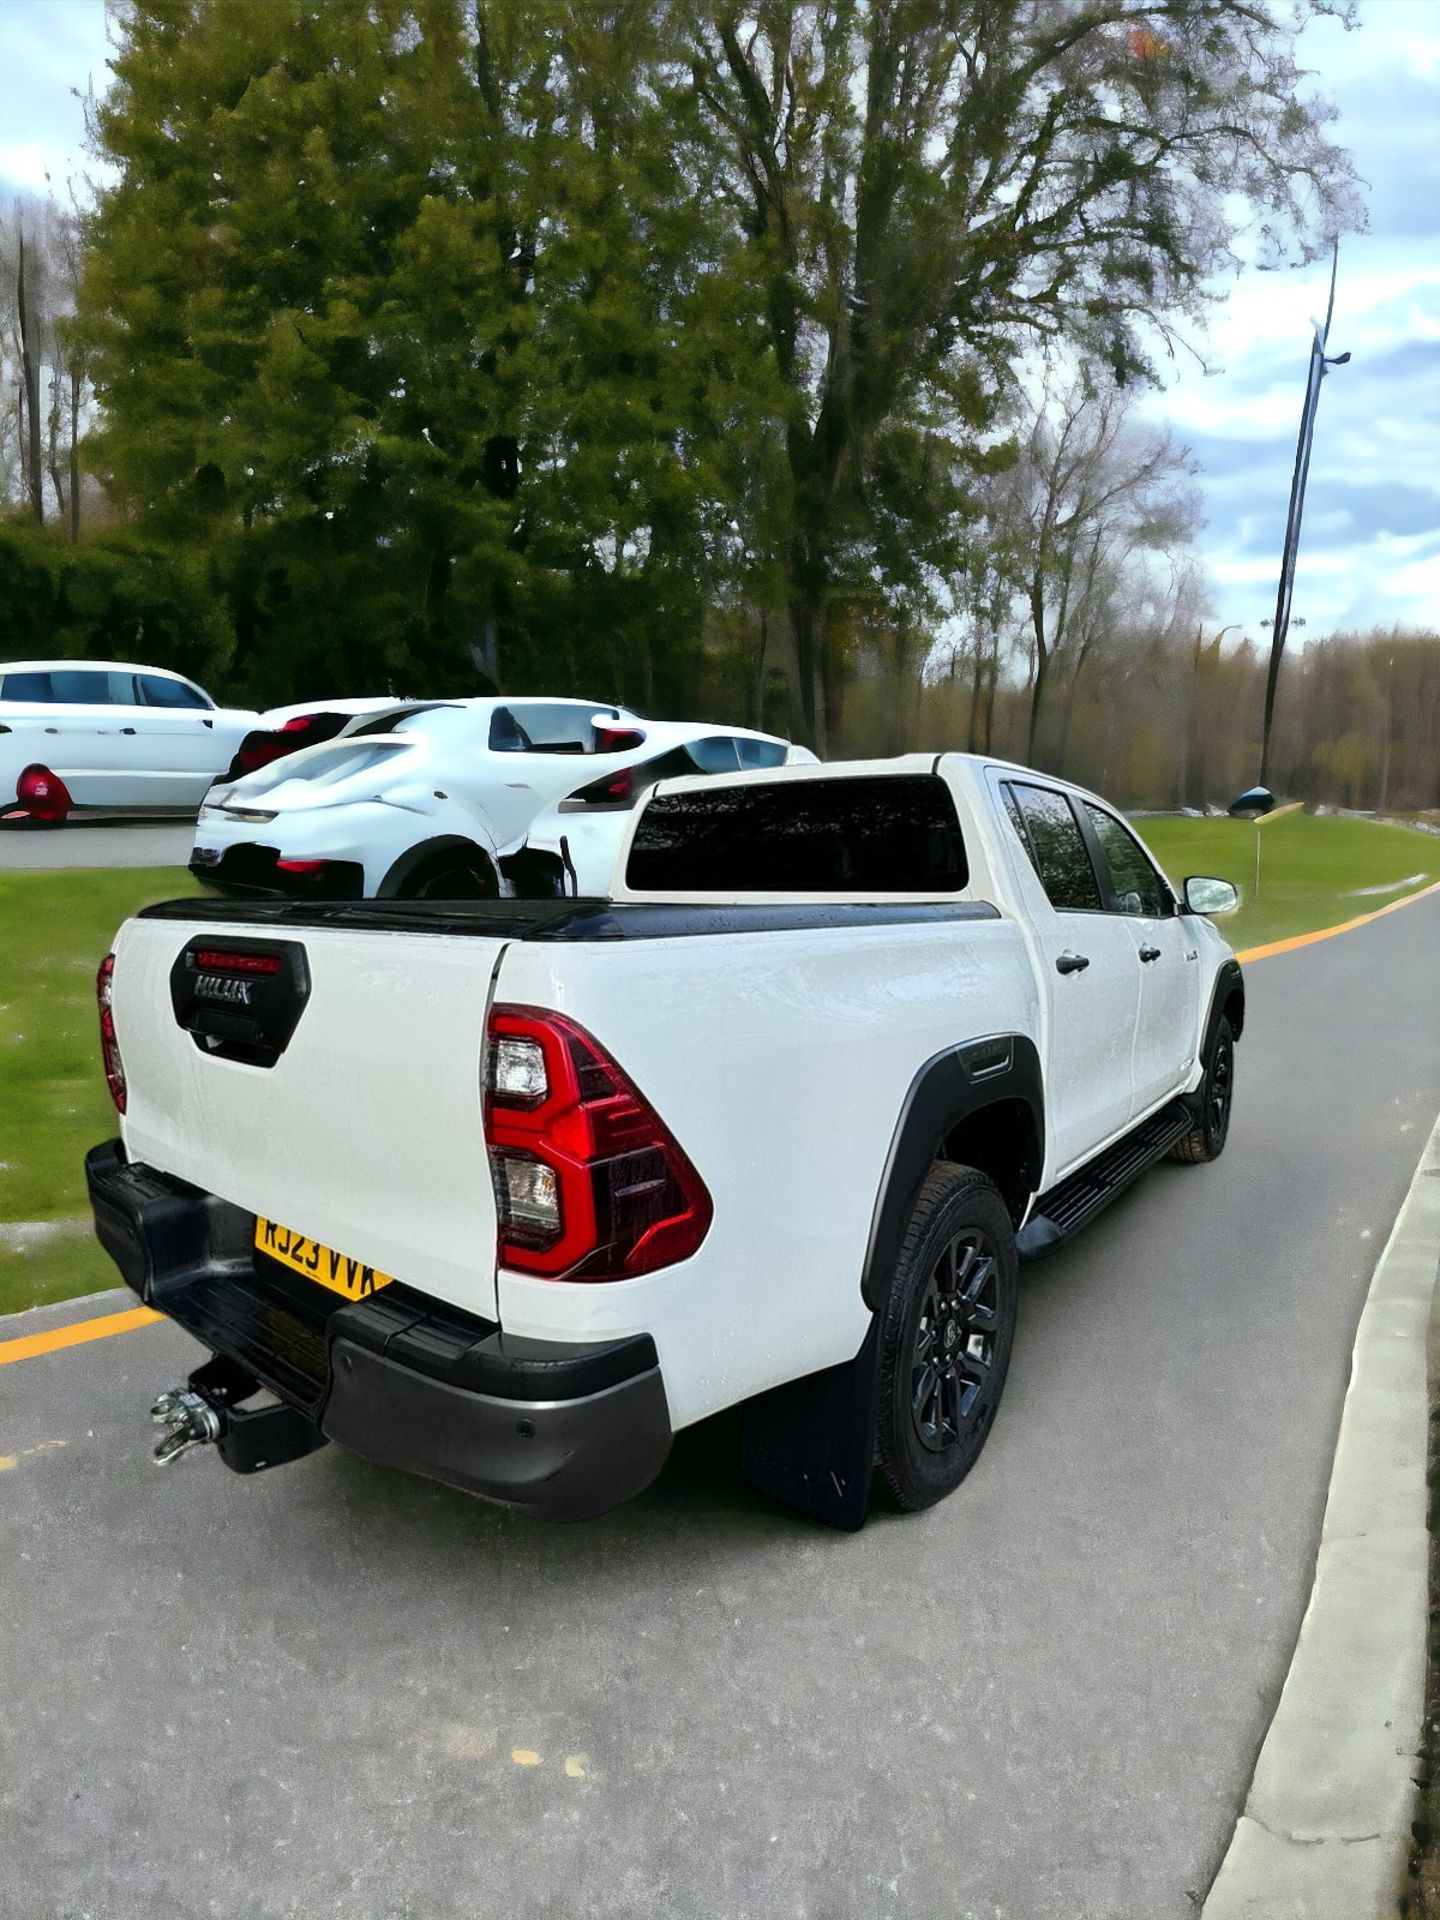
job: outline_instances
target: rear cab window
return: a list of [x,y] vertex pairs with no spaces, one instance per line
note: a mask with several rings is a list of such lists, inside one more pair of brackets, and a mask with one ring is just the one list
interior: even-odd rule
[[626,887],[638,893],[723,894],[766,893],[852,893],[879,900],[891,895],[960,893],[968,883],[970,868],[950,789],[939,775],[922,773],[729,784],[657,795],[639,818],[626,863]]

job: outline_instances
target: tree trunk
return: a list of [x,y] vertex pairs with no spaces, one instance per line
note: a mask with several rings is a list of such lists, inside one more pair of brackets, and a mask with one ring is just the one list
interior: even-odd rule
[[1088,637],[1081,645],[1078,651],[1075,666],[1066,687],[1055,768],[1056,773],[1063,776],[1078,686],[1090,647]]
[[967,750],[972,754],[982,751],[980,740],[981,697],[985,679],[986,658],[977,633],[975,644],[974,662],[971,680],[971,692],[967,746]]
[[791,621],[795,640],[804,742],[823,759],[827,749],[826,704],[822,659],[824,626],[822,609],[817,597],[798,593],[790,601]]
[[39,349],[35,334],[34,316],[30,313],[26,281],[24,236],[22,227],[18,235],[17,298],[24,398],[27,427],[26,450],[26,480],[31,510],[37,524],[44,524],[43,487],[43,440],[40,419],[39,380]]
[[70,511],[69,537],[72,544],[79,541],[81,519],[78,441],[78,426],[83,375],[78,365],[72,364],[69,372],[70,394],[70,438],[69,449]]
[[1035,667],[1031,691],[1026,753],[1026,763],[1033,767],[1036,763],[1036,743],[1049,661],[1047,654],[1045,612],[1042,575],[1037,571],[1032,578],[1028,595],[1035,641]]

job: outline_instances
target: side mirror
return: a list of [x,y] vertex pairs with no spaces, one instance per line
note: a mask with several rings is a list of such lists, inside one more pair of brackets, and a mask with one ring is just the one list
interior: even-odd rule
[[1184,910],[1189,913],[1211,916],[1221,915],[1234,911],[1239,905],[1238,891],[1233,884],[1222,879],[1202,876],[1191,876],[1184,882],[1183,895]]

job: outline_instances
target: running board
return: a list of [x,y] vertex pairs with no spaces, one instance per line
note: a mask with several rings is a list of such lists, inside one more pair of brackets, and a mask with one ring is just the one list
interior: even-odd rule
[[1185,1099],[1178,1096],[1101,1154],[1037,1199],[1032,1213],[1017,1237],[1017,1250],[1022,1259],[1034,1259],[1049,1253],[1073,1236],[1195,1125],[1194,1113]]

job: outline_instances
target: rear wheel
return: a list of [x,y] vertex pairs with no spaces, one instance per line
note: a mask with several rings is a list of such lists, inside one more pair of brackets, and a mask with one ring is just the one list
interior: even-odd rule
[[1223,1151],[1228,1135],[1234,1088],[1234,1040],[1229,1021],[1222,1017],[1218,1025],[1200,1092],[1201,1108],[1197,1124],[1170,1149],[1171,1158],[1194,1164],[1214,1161]]
[[417,872],[400,890],[399,897],[440,901],[498,898],[499,889],[495,872],[483,855],[458,852],[442,857]]
[[998,1407],[1013,1345],[1017,1298],[1017,1259],[1010,1213],[992,1181],[974,1169],[938,1164],[925,1179],[910,1219],[882,1318],[875,1460],[898,1507],[909,1512],[928,1507],[958,1486],[980,1455]]

